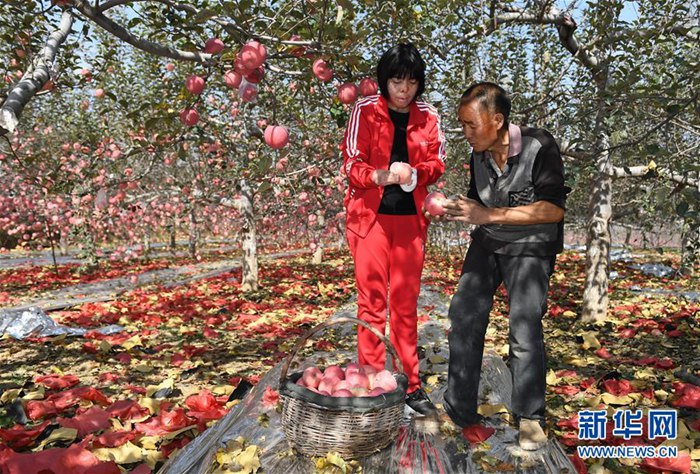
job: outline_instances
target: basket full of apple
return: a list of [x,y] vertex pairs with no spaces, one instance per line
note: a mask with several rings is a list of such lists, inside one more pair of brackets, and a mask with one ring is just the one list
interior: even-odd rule
[[[330,452],[336,452],[346,459],[354,459],[371,454],[389,445],[396,437],[404,411],[407,380],[401,363],[391,342],[370,325],[356,318],[340,318],[317,325],[302,336],[290,353],[282,368],[279,390],[282,407],[282,424],[287,441],[300,453],[310,456],[323,456]],[[383,342],[392,358],[397,371],[377,370],[371,366],[350,363],[345,366],[311,367],[288,375],[289,367],[296,354],[312,335],[330,326],[345,323],[356,323],[366,328]]]

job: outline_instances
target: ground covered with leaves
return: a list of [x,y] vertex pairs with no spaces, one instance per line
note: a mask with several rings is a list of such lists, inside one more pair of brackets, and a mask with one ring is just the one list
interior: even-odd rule
[[[224,415],[266,371],[285,357],[300,334],[327,318],[354,294],[351,260],[344,250],[331,254],[322,265],[311,265],[309,256],[261,262],[261,290],[245,294],[240,291],[240,270],[169,289],[152,285],[121,295],[119,301],[86,304],[70,310],[50,313],[60,323],[85,327],[120,324],[127,330],[107,337],[93,331],[83,338],[58,337],[17,341],[6,338],[0,340],[0,464],[3,474],[38,473],[45,467],[53,472],[89,473],[154,472],[169,456]],[[611,282],[611,315],[603,325],[582,324],[578,318],[583,281],[583,256],[574,252],[561,255],[552,282],[549,313],[546,318],[546,339],[548,346],[548,429],[566,446],[580,471],[608,472],[689,472],[699,469],[700,389],[697,384],[698,304],[658,290],[677,292],[698,290],[700,281],[685,277],[657,278],[629,268],[630,262],[616,262],[613,266],[619,277]],[[680,413],[677,440],[649,440],[646,433],[624,443],[654,445],[662,441],[679,446],[680,456],[674,460],[584,461],[576,457],[578,410],[623,408],[675,408]],[[451,295],[459,275],[461,258],[432,255],[426,265],[425,282]],[[502,295],[497,299],[487,336],[489,347],[501,354],[507,355],[507,306]],[[24,293],[10,271],[1,272],[0,289],[25,300],[35,293]],[[667,254],[636,257],[635,264],[648,260],[678,267],[677,257]],[[112,271],[142,271],[152,264],[140,262],[141,267],[114,268],[79,278],[100,278]],[[309,349],[331,350],[338,341],[318,338]],[[610,434],[598,444],[619,444],[625,441]],[[76,281],[67,275],[63,283],[53,282],[51,288]],[[241,446],[241,456],[253,456],[250,447]],[[43,270],[25,269],[27,277]],[[658,293],[640,293],[640,286]],[[66,266],[66,275],[76,270]]]

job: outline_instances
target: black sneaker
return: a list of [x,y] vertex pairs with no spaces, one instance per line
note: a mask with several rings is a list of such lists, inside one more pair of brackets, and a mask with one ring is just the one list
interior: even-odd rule
[[422,388],[407,394],[406,399],[406,404],[413,410],[422,415],[430,415],[437,412],[435,405],[430,400],[428,396]]

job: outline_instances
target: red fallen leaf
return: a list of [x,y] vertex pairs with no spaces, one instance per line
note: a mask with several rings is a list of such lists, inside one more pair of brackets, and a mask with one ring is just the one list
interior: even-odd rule
[[669,358],[665,358],[656,362],[655,366],[660,369],[670,369],[674,367],[676,367],[675,366],[674,362],[670,359]]
[[118,382],[118,381],[120,377],[119,375],[111,372],[103,372],[105,373],[100,374],[99,379],[98,379],[100,383],[104,383],[109,382],[113,383]]
[[558,372],[557,371],[556,376],[560,378],[569,377],[578,377],[578,375],[575,371],[571,370],[562,370]]
[[57,418],[57,422],[62,426],[68,428],[73,428],[77,430],[77,436],[82,438],[87,434],[107,429],[111,426],[110,421],[110,414],[103,409],[98,407],[92,407],[83,413],[70,418]]
[[120,446],[134,439],[136,434],[132,431],[107,431],[94,439],[92,445],[93,448],[99,448],[104,447],[111,448]]
[[208,327],[205,327],[202,333],[207,338],[213,339],[221,337],[220,336],[220,334],[215,330],[207,326]]
[[109,461],[107,462],[102,462],[97,465],[87,469],[84,474],[121,474],[122,472],[117,464],[113,461]]
[[579,424],[578,419],[578,415],[575,415],[567,419],[557,421],[556,425],[562,428],[566,428],[578,430]]
[[582,381],[581,381],[579,385],[585,390],[595,385],[596,381],[595,377],[591,376],[586,379]]
[[551,389],[554,393],[561,394],[569,396],[572,396],[580,392],[581,390],[579,387],[571,385],[566,385],[562,386],[556,386],[551,388]]
[[31,400],[26,403],[25,410],[28,418],[32,420],[38,420],[47,417],[52,417],[63,411],[58,408],[54,402],[45,400]]
[[700,409],[700,387],[689,383],[674,382],[673,387],[675,391],[676,397],[670,404],[675,407],[685,407],[697,409]]
[[19,448],[27,446],[33,442],[33,440],[50,424],[49,420],[42,423],[34,427],[25,428],[23,425],[17,424],[11,428],[7,429],[0,429],[0,440],[1,440],[15,448]]
[[676,329],[674,330],[669,331],[666,333],[668,337],[674,338],[683,336],[683,332],[679,330]]
[[118,418],[123,421],[135,418],[141,418],[150,413],[148,409],[139,405],[135,400],[119,400],[106,408],[107,413],[112,417]]
[[101,463],[92,453],[77,445],[73,445],[66,448],[54,448],[48,449],[35,453],[11,453],[7,458],[3,464],[3,474],[36,474],[59,473],[84,474],[88,474],[88,469],[97,466]]
[[636,330],[631,328],[626,328],[619,330],[619,332],[618,337],[626,339],[629,338],[633,338],[636,334]]
[[640,465],[648,472],[656,472],[660,471],[666,473],[670,472],[685,473],[691,473],[691,459],[690,454],[681,451],[678,456],[674,458],[645,458]]
[[73,375],[59,375],[53,374],[51,375],[35,377],[35,383],[40,383],[50,389],[55,390],[60,390],[71,387],[78,384],[80,381],[78,377]]
[[700,432],[700,418],[694,420],[693,421],[688,423],[688,425],[693,431]]
[[185,356],[179,353],[176,353],[172,355],[171,360],[170,362],[172,366],[178,367],[183,364],[186,360],[188,360]]
[[262,400],[263,405],[267,408],[271,408],[277,405],[279,398],[279,393],[268,386],[265,390]]
[[131,355],[127,353],[120,353],[116,355],[115,354],[114,359],[124,365],[129,365],[131,361]]
[[144,395],[147,393],[147,389],[143,387],[136,386],[131,384],[128,384],[123,387],[134,393]]
[[89,354],[94,354],[98,352],[99,350],[97,346],[93,343],[89,341],[82,344],[82,352]]
[[335,348],[334,344],[329,341],[325,340],[318,340],[314,345],[314,349],[321,351],[331,351]]
[[631,363],[635,365],[646,366],[655,366],[659,361],[658,357],[649,356],[638,359],[630,361]]
[[495,429],[490,427],[486,427],[480,424],[476,424],[463,428],[462,433],[463,437],[471,443],[480,443],[486,441],[495,431]]
[[194,424],[194,420],[185,415],[183,408],[176,408],[170,411],[162,407],[158,415],[153,417],[148,421],[136,424],[135,429],[138,432],[148,436],[154,435],[159,436],[175,431]]
[[185,436],[165,445],[162,445],[160,449],[166,459],[177,449],[180,449],[187,445],[191,440],[189,437]]
[[111,402],[107,397],[98,390],[92,387],[78,387],[55,393],[46,398],[46,401],[54,402],[56,406],[59,410],[64,410],[69,407],[76,404],[82,400],[85,400],[102,405],[109,405]]
[[573,465],[576,470],[577,474],[586,474],[588,473],[586,465],[582,458],[581,459],[577,452],[573,452],[575,454],[569,455],[569,459],[570,459]]
[[613,379],[609,379],[602,382],[603,389],[607,392],[612,394],[616,396],[624,396],[630,393],[635,392],[629,381],[624,379],[618,380]]
[[602,347],[595,351],[595,354],[599,356],[601,358],[606,360],[611,358],[614,357],[610,353],[607,348],[603,347]]

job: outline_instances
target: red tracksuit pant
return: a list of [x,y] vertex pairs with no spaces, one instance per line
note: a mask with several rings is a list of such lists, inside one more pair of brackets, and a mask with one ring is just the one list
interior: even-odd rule
[[[385,335],[387,301],[387,295],[390,285],[390,339],[400,358],[409,381],[408,393],[420,388],[417,351],[417,304],[424,258],[424,237],[417,215],[392,215],[378,214],[377,219],[366,237],[362,238],[350,231],[346,231],[349,247],[354,258],[356,285],[358,292],[358,318],[370,324],[381,333]],[[363,327],[358,327],[358,363],[370,365],[379,370],[385,367],[386,351],[383,343]]]

